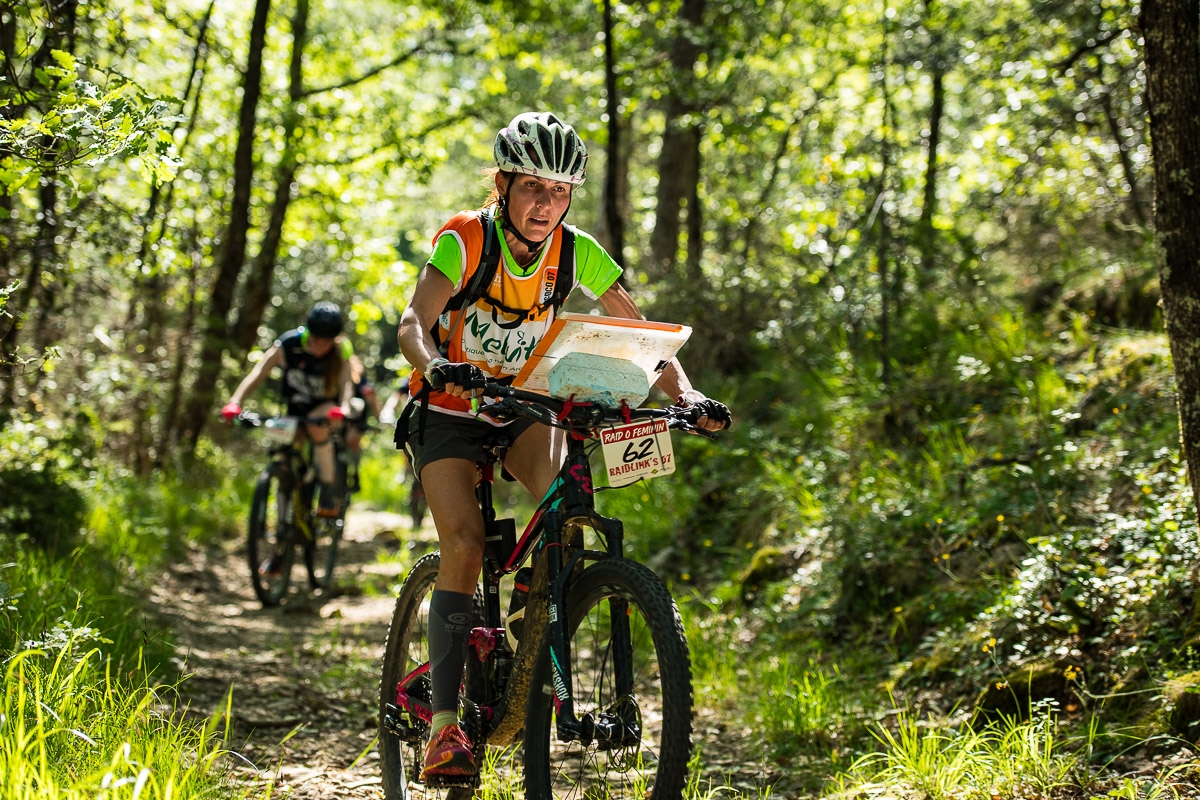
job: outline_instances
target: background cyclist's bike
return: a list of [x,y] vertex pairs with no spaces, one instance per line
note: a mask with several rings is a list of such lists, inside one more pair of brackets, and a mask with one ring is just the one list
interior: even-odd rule
[[[568,431],[567,461],[519,540],[512,519],[497,519],[492,502],[492,475],[510,443],[501,432],[491,444],[489,460],[480,464],[476,493],[484,516],[487,544],[460,705],[463,722],[482,766],[485,745],[508,746],[522,741],[526,798],[679,798],[684,788],[691,754],[692,696],[689,653],[678,609],[664,584],[650,569],[623,556],[623,523],[600,515],[595,508],[589,461],[601,436],[626,442],[635,464],[672,457],[645,440],[655,432],[671,446],[667,427],[696,433],[696,409],[631,409],[565,402],[489,382],[484,394],[497,399],[495,414],[523,415]],[[380,704],[380,750],[384,792],[388,800],[409,798],[409,784],[419,782],[431,718],[428,637],[429,603],[441,560],[436,552],[417,561],[399,592],[383,659]],[[440,782],[452,800],[469,798],[479,779],[466,783]],[[532,556],[532,568],[521,566]]]
[[[263,417],[245,411],[235,419],[238,425],[262,428],[269,443],[269,461],[256,483],[252,501],[247,540],[247,561],[255,593],[264,606],[277,606],[288,592],[297,548],[301,549],[310,587],[328,589],[333,586],[333,574],[344,526],[345,513],[350,498],[342,437],[338,429],[331,430],[330,437],[335,446],[336,486],[341,499],[339,515],[332,517],[317,516],[313,509],[317,483],[315,470],[306,451],[311,449],[310,444],[300,449],[295,444],[295,434],[301,419],[295,417]],[[306,420],[307,424],[330,425],[328,420]]]

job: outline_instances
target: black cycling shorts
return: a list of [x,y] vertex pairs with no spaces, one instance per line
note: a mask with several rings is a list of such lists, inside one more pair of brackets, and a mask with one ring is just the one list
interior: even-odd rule
[[301,402],[288,402],[286,410],[287,416],[291,416],[303,418],[309,417],[315,409],[323,405],[330,404],[336,405],[335,399],[326,399],[313,402],[299,403]]
[[443,414],[430,408],[425,417],[424,444],[421,443],[420,429],[421,413],[419,407],[410,415],[408,445],[413,452],[416,475],[420,475],[425,466],[435,461],[452,458],[464,459],[476,463],[485,460],[488,448],[494,444],[498,436],[503,436],[514,442],[523,433],[537,423],[526,418],[518,418],[503,427],[498,427],[484,421]]

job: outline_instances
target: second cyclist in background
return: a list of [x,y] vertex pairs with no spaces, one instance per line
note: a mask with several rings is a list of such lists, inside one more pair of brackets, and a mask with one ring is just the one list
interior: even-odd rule
[[336,486],[336,470],[334,449],[328,426],[311,423],[326,418],[338,426],[349,414],[353,390],[350,365],[352,350],[350,343],[342,337],[344,318],[338,306],[328,301],[322,301],[313,306],[307,315],[305,325],[281,335],[241,382],[221,411],[222,417],[229,422],[241,413],[243,403],[263,382],[276,366],[282,369],[281,392],[287,415],[310,421],[298,428],[297,439],[300,444],[306,436],[313,444],[313,456],[321,486],[318,511],[323,516],[334,517],[341,513],[341,499]]

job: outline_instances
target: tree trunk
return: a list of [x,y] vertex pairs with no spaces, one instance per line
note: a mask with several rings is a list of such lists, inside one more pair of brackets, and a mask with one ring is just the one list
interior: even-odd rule
[[891,167],[891,127],[893,119],[888,80],[889,52],[889,31],[885,13],[883,27],[883,44],[880,69],[883,106],[880,135],[880,162],[876,249],[876,260],[879,279],[880,304],[879,315],[879,354],[881,365],[881,382],[887,390],[892,384],[891,368],[891,324],[890,310],[893,297],[892,279],[889,273],[891,239],[887,200]]
[[608,161],[603,188],[603,223],[601,227],[605,235],[605,244],[610,253],[618,263],[624,263],[624,228],[621,205],[624,164],[625,159],[621,150],[622,138],[613,35],[612,0],[604,0],[603,19],[605,42],[605,74],[608,141],[607,152]]
[[1138,226],[1145,227],[1148,221],[1148,217],[1142,197],[1138,179],[1131,152],[1131,143],[1123,132],[1113,101],[1113,89],[1103,81],[1104,66],[1102,61],[1096,71],[1097,80],[1105,87],[1100,97],[1101,105],[1109,132],[1117,146],[1124,177],[1129,186],[1129,204],[1135,221]]
[[250,219],[249,215],[254,164],[254,145],[257,107],[260,98],[263,60],[270,0],[256,0],[250,35],[248,62],[243,82],[242,104],[239,115],[238,139],[235,152],[233,197],[226,234],[220,250],[217,274],[211,290],[209,305],[205,318],[199,365],[187,407],[180,420],[182,426],[179,439],[185,442],[189,451],[193,452],[206,422],[211,415],[225,352],[229,344],[228,318],[239,276],[244,265]]
[[293,41],[289,75],[289,94],[290,104],[286,112],[284,149],[276,170],[274,199],[267,227],[246,283],[234,335],[239,355],[249,350],[256,342],[259,328],[272,293],[273,279],[277,264],[279,248],[292,196],[292,186],[298,169],[297,150],[300,133],[300,115],[298,108],[304,94],[303,79],[303,65],[310,0],[297,0],[292,22]]
[[188,284],[186,296],[187,302],[175,346],[174,362],[170,370],[164,419],[159,431],[155,457],[155,466],[160,467],[164,465],[168,453],[174,453],[179,442],[179,428],[178,424],[183,398],[183,376],[186,370],[198,309],[198,276],[201,270],[199,232],[193,226],[187,251],[192,254],[191,263],[187,271]]
[[938,64],[931,70],[932,94],[929,115],[929,135],[927,143],[927,159],[924,182],[923,203],[917,227],[917,242],[920,261],[917,278],[923,291],[934,284],[933,275],[936,247],[936,238],[933,220],[937,209],[937,195],[939,172],[938,151],[942,121],[945,107],[944,68]]
[[651,236],[651,279],[660,280],[673,274],[676,266],[681,230],[681,215],[685,199],[693,195],[698,168],[700,130],[696,122],[686,120],[688,113],[693,110],[685,95],[693,80],[696,62],[701,51],[699,42],[706,0],[683,0],[679,23],[679,30],[670,52],[671,74],[667,90],[662,148],[659,156],[655,227]]
[[1147,94],[1155,180],[1155,233],[1165,321],[1175,368],[1182,445],[1194,498],[1200,498],[1200,116],[1196,115],[1200,105],[1200,0],[1143,0],[1140,20],[1145,43]]

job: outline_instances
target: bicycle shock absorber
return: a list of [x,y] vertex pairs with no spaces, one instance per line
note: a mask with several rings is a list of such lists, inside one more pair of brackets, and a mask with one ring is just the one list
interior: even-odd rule
[[570,672],[562,666],[570,663],[570,645],[567,625],[563,575],[564,564],[561,544],[563,529],[560,513],[557,509],[549,509],[545,516],[546,548],[544,554],[551,580],[548,603],[552,691],[556,713],[559,738],[564,741],[573,741],[580,738],[582,726],[574,711]]

